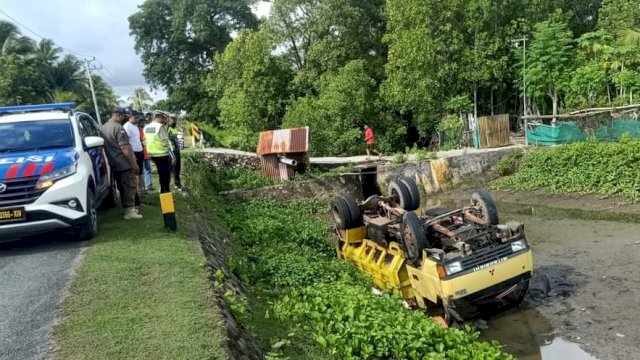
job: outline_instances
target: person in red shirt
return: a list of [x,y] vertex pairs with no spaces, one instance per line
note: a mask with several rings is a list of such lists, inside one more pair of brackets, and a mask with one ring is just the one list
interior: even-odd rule
[[374,149],[375,141],[373,129],[372,129],[367,125],[365,123],[364,127],[365,131],[365,139],[367,155],[367,160],[369,160],[371,156],[371,152],[377,153],[379,157],[381,157],[381,153]]

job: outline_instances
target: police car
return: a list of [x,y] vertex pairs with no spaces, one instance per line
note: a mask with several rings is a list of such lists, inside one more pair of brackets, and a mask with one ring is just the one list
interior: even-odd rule
[[19,239],[28,236],[55,230],[70,230],[72,234],[80,239],[89,240],[98,234],[97,207],[113,207],[116,203],[116,190],[103,146],[104,142],[99,126],[95,120],[87,114],[74,111],[75,103],[0,107],[0,242]]

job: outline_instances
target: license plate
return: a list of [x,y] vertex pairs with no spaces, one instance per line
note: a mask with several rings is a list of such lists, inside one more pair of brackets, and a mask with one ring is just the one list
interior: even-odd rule
[[26,219],[24,209],[20,208],[15,208],[17,209],[6,209],[0,210],[0,223],[2,222],[6,222],[23,221]]

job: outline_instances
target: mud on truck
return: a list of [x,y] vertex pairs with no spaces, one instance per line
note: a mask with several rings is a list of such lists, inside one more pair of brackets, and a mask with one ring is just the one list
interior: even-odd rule
[[499,224],[497,208],[489,192],[483,189],[474,190],[469,205],[456,209],[435,208],[420,210],[420,193],[414,180],[406,177],[390,182],[388,196],[374,195],[359,203],[352,195],[344,194],[335,197],[331,203],[332,213],[339,238],[336,245],[338,257],[354,265],[364,272],[370,275],[375,285],[392,291],[405,299],[407,303],[444,317],[447,323],[462,322],[487,313],[494,313],[507,308],[520,305],[527,291],[532,272],[532,252],[525,238],[524,225],[516,222]]

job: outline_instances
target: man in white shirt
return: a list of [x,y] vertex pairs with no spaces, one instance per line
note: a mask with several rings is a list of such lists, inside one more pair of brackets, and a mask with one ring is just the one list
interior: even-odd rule
[[[140,119],[141,115],[136,112],[133,112],[128,119],[128,120],[123,126],[124,129],[129,137],[129,141],[135,157],[137,165],[140,170],[140,174],[143,174],[144,159],[144,155],[142,143],[140,137],[140,130],[138,126]],[[141,192],[140,185],[140,177],[137,182],[138,186],[138,190],[136,196],[136,206],[139,207],[140,206],[139,199],[139,195]]]

